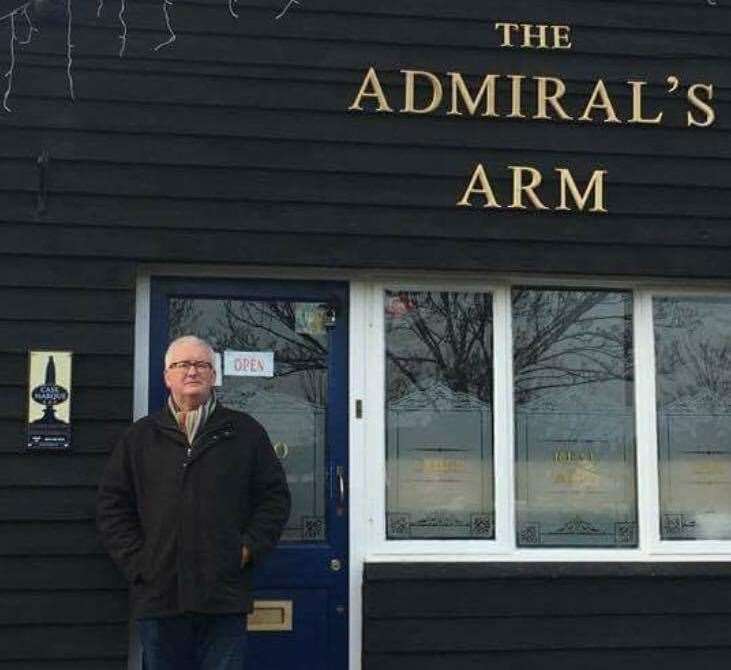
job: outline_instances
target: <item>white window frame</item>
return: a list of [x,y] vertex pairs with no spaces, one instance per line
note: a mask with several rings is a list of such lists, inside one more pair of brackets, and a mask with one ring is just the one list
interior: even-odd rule
[[[495,540],[452,539],[448,540],[387,540],[385,527],[386,511],[385,489],[386,473],[385,425],[385,337],[383,297],[385,290],[475,292],[491,294],[493,315],[493,359],[506,356],[500,349],[506,341],[504,337],[496,337],[497,332],[503,335],[508,327],[504,303],[509,296],[504,287],[489,282],[481,283],[462,281],[420,282],[403,280],[372,284],[369,314],[369,335],[367,339],[371,373],[368,380],[366,413],[369,418],[369,434],[377,438],[369,443],[367,449],[369,460],[367,490],[383,492],[372,501],[372,514],[369,518],[369,551],[383,556],[396,555],[438,556],[447,550],[449,555],[474,556],[487,554],[509,555],[510,549],[508,540],[514,522],[505,506],[499,507],[496,501],[513,497],[513,489],[508,478],[494,477],[495,523]],[[493,472],[511,470],[509,441],[513,428],[506,426],[505,402],[507,377],[494,365],[493,374]],[[498,313],[502,315],[501,322],[496,321]]]
[[646,432],[646,438],[650,445],[644,465],[646,470],[638,470],[638,482],[643,476],[647,480],[648,498],[645,504],[647,515],[653,515],[645,521],[648,552],[653,556],[680,557],[719,557],[727,554],[731,560],[731,540],[664,540],[660,538],[659,473],[659,459],[657,445],[656,390],[654,332],[652,301],[654,297],[691,297],[726,296],[731,298],[731,287],[725,290],[717,287],[704,289],[695,286],[678,288],[664,286],[660,287],[647,287],[641,294],[636,302],[643,302],[645,337],[649,339],[649,345],[646,355],[647,369],[644,380],[647,384],[645,400],[647,404],[645,411],[650,419],[643,428]]
[[[362,456],[365,473],[363,486],[368,495],[365,551],[363,557],[367,561],[561,561],[584,562],[655,561],[665,559],[695,561],[726,556],[731,560],[731,541],[685,541],[661,540],[659,527],[659,480],[655,405],[654,338],[652,315],[653,296],[684,296],[731,295],[731,287],[697,283],[690,287],[677,287],[668,282],[648,283],[626,280],[591,278],[567,279],[524,276],[462,280],[454,277],[435,279],[412,278],[407,275],[384,275],[363,284],[363,302],[366,310],[365,327],[367,331],[360,340],[364,345],[365,387],[361,390],[365,403],[365,426]],[[630,291],[633,299],[633,325],[635,441],[637,496],[638,547],[629,548],[553,547],[518,548],[515,539],[515,491],[512,354],[511,290],[517,286]],[[385,290],[473,291],[493,294],[493,443],[494,451],[495,539],[391,540],[386,537],[385,338],[383,299]]]

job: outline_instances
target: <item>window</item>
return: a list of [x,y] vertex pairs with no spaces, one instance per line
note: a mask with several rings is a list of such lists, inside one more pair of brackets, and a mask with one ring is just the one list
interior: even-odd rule
[[492,433],[492,299],[486,293],[386,291],[384,308],[386,361],[387,534],[390,539],[426,538],[441,539],[494,537]]
[[513,362],[518,546],[635,546],[637,542],[632,337],[632,293],[552,289],[516,288],[512,292]]
[[656,370],[656,400],[660,494],[660,538],[667,540],[731,540],[731,299],[724,297],[655,297],[653,304]]
[[620,555],[731,553],[731,295],[715,292],[671,292],[620,285],[472,283],[371,285],[373,338],[367,337],[373,419],[367,434],[383,446],[379,456],[368,442],[369,482],[382,491],[371,516],[372,555],[482,555],[591,559]]

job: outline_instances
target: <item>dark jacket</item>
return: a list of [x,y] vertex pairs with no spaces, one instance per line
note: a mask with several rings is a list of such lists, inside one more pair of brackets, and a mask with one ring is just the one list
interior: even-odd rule
[[[183,612],[234,613],[250,611],[251,568],[277,543],[290,511],[290,495],[281,465],[262,426],[249,416],[218,405],[190,447],[168,408],[138,421],[130,427],[112,453],[100,483],[97,508],[97,526],[101,540],[130,583],[134,617],[167,616]],[[243,544],[250,549],[252,560],[242,569],[240,565]]]

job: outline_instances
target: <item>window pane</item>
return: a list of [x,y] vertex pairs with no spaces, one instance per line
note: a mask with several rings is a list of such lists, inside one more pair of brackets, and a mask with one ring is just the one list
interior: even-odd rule
[[656,358],[656,383],[660,492],[660,526],[662,538],[676,540],[731,539],[731,297],[662,297],[653,300]]
[[512,293],[516,459],[517,537],[518,546],[588,546],[620,547],[637,546],[637,527],[633,406],[632,293],[622,292],[518,288]]
[[494,539],[492,412],[492,302],[489,294],[438,292],[389,292],[385,293],[387,493],[387,537],[391,539],[427,538],[434,539],[477,538]]
[[195,298],[173,298],[170,302],[170,339],[185,334],[195,334],[208,340],[219,355],[228,350],[271,353],[274,361],[273,376],[236,376],[223,371],[215,391],[219,402],[230,408],[247,412],[265,427],[283,466],[292,496],[292,510],[282,538],[286,542],[324,542],[326,538],[326,465],[325,461],[328,376],[328,339],[324,326],[303,324],[305,316],[317,313],[320,304],[274,301]]

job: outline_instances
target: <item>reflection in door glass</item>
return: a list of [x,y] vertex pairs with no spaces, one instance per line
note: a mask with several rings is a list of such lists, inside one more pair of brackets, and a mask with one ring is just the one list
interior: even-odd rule
[[[328,375],[328,337],[325,311],[319,303],[301,303],[286,301],[269,301],[174,298],[169,301],[170,339],[187,334],[195,334],[207,340],[222,359],[222,371],[216,391],[219,401],[227,407],[247,412],[264,426],[285,469],[292,496],[292,512],[282,540],[292,542],[324,541],[326,533],[325,496],[325,458]],[[266,360],[273,356],[273,372],[267,369]],[[245,352],[252,356],[233,356],[233,352]],[[231,365],[227,367],[224,362],[228,358]]]
[[513,290],[512,301],[516,460],[517,538],[518,546],[637,546],[632,341],[632,295],[628,292],[534,289],[522,288]]
[[493,539],[494,532],[492,413],[492,303],[490,294],[473,293],[387,291],[385,295],[387,500],[387,536],[391,539],[440,538],[445,539],[468,538]]
[[727,297],[686,297],[658,297],[653,300],[656,362],[656,392],[660,493],[660,528],[662,540],[731,540],[731,299]]

